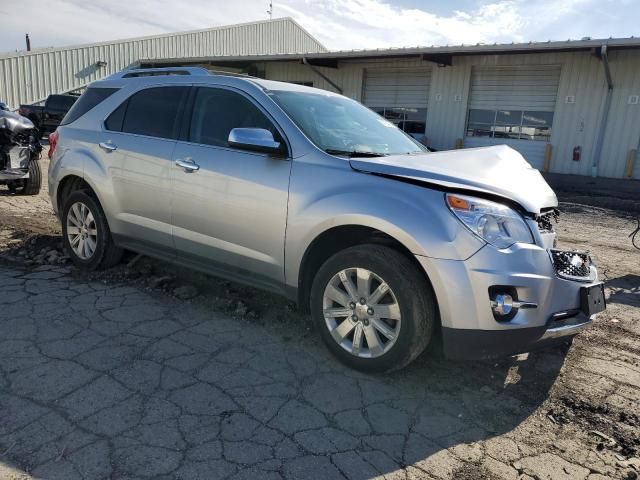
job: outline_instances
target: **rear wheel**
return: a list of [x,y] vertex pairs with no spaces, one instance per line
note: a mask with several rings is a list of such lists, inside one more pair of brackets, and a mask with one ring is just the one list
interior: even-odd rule
[[72,192],[65,201],[62,218],[63,241],[72,260],[77,266],[89,270],[112,267],[120,261],[123,251],[114,244],[104,212],[97,201],[85,191]]
[[346,249],[329,258],[318,271],[312,286],[310,305],[313,319],[325,342],[334,355],[351,367],[365,371],[391,371],[404,367],[418,356],[429,344],[437,317],[436,302],[431,288],[423,273],[403,254],[391,248],[378,245],[361,245]]

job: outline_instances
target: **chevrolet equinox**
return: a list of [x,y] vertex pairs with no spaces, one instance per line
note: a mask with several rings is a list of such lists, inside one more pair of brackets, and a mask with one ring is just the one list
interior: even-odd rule
[[91,84],[68,113],[50,140],[49,195],[62,224],[64,244],[76,266],[91,269],[113,266],[127,249],[286,295],[309,313],[330,351],[349,366],[370,372],[399,369],[414,359],[438,336],[448,357],[472,359],[520,353],[577,334],[605,307],[603,287],[587,253],[555,249],[558,199],[538,171],[507,145],[432,153],[387,120],[353,100],[334,93],[303,86],[243,76],[211,73],[199,68],[129,69]]

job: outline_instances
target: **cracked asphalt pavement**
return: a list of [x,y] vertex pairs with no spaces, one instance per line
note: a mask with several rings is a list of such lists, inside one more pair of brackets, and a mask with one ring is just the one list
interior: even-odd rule
[[[425,354],[407,369],[387,375],[367,375],[348,369],[333,359],[302,315],[288,315],[286,301],[241,286],[232,286],[258,314],[252,316],[219,307],[228,290],[201,291],[197,299],[189,302],[125,278],[112,279],[79,274],[72,266],[0,262],[0,478],[5,479],[263,479],[572,479],[639,478],[640,348],[640,255],[619,240],[629,221],[624,216],[566,204],[560,233],[567,245],[591,249],[607,280],[608,311],[571,345],[489,362],[451,362],[435,354]],[[1,251],[21,249],[31,234],[55,233],[50,211],[37,207],[25,219],[18,210],[0,209]],[[15,206],[43,199],[9,197]],[[599,230],[596,236],[585,233],[585,221]]]
[[[526,455],[515,431],[510,438],[488,439],[493,435],[512,431],[537,406],[509,395],[509,387],[497,398],[489,383],[497,387],[513,367],[541,368],[547,373],[545,390],[556,376],[564,359],[557,353],[546,353],[536,359],[479,372],[465,363],[451,368],[436,360],[391,376],[370,376],[351,371],[337,363],[315,339],[299,343],[270,332],[268,328],[129,287],[79,282],[69,277],[69,268],[44,266],[29,272],[16,268],[0,268],[2,319],[0,326],[1,407],[0,442],[7,458],[16,459],[16,466],[39,478],[223,478],[234,474],[239,478],[368,478],[383,475],[393,478],[422,477],[450,478],[470,460],[483,460],[483,467],[501,477],[517,475],[509,461]],[[587,474],[589,470],[566,463],[577,472]],[[479,384],[476,374],[484,376]]]

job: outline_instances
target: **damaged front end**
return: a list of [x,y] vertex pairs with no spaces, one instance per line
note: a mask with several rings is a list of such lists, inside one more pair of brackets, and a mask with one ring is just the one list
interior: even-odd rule
[[11,192],[32,195],[39,193],[41,182],[41,173],[38,161],[41,155],[42,147],[39,141],[39,135],[32,122],[28,119],[12,112],[6,111],[0,111],[0,185],[7,185]]

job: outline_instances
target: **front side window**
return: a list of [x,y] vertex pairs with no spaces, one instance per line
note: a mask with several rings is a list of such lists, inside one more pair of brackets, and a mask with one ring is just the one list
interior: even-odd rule
[[186,100],[189,87],[177,86],[161,87],[144,89],[136,93],[127,100],[110,115],[105,122],[105,127],[109,130],[154,137],[176,139],[178,131],[180,107]]
[[554,112],[538,111],[508,110],[493,110],[471,109],[468,114],[467,131],[467,136],[477,136],[495,138],[503,138],[525,140],[549,141],[551,136],[551,130]]
[[229,134],[233,128],[259,128],[269,130],[274,136],[275,140],[282,143],[282,139],[272,123],[252,102],[240,94],[228,90],[216,88],[199,88],[195,97],[193,112],[190,124],[188,139],[190,142],[221,147],[229,147],[228,140]]
[[272,97],[313,143],[326,152],[338,155],[349,155],[376,156],[425,152],[425,148],[375,112],[355,101],[344,97],[316,93],[285,91],[274,91]]

